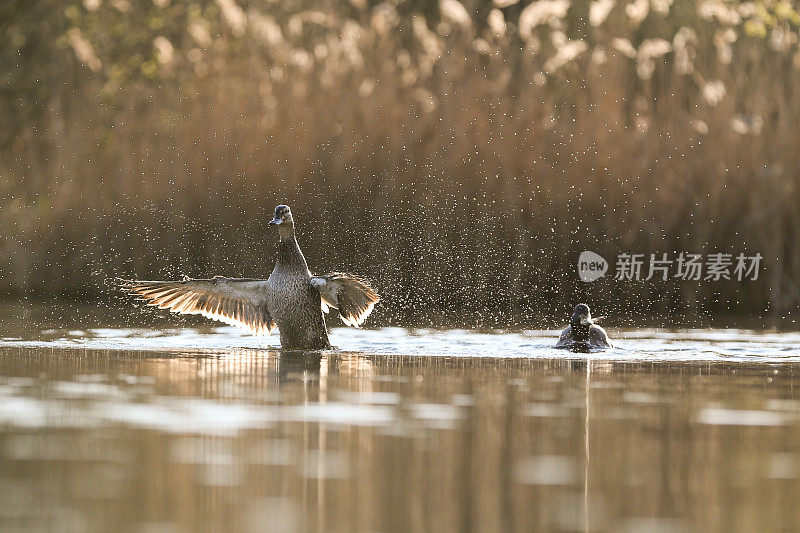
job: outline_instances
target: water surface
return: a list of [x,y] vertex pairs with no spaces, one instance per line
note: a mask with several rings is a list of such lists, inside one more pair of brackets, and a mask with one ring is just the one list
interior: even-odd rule
[[795,504],[800,498],[800,334],[758,333],[744,330],[614,331],[618,347],[602,353],[576,354],[553,349],[557,331],[475,332],[461,330],[335,329],[331,338],[340,350],[315,353],[280,352],[268,346],[278,338],[255,339],[230,328],[69,328],[9,334],[0,342],[0,521],[4,530],[245,531],[758,531],[800,529]]

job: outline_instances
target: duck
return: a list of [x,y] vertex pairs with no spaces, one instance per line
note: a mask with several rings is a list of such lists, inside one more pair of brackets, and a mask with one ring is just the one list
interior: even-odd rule
[[566,348],[576,350],[605,349],[613,347],[605,330],[594,322],[588,305],[584,304],[577,304],[573,313],[570,324],[563,330],[557,343],[555,348]]
[[331,308],[337,309],[341,319],[346,325],[358,327],[363,324],[380,300],[380,296],[366,279],[349,273],[333,272],[317,276],[312,275],[296,238],[294,219],[288,205],[277,205],[268,226],[277,229],[279,239],[274,269],[268,279],[215,277],[208,279],[185,278],[178,281],[149,281],[121,280],[120,289],[149,305],[181,314],[196,314],[225,323],[246,328],[258,336],[269,334],[276,326],[280,335],[281,348],[291,350],[323,350],[331,348],[324,316]]

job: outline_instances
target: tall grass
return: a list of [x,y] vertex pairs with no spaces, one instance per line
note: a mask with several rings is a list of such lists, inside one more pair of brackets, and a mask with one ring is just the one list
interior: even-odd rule
[[[70,4],[40,0],[7,4],[0,26],[6,47],[0,53],[5,79],[0,107],[0,245],[0,289],[8,294],[101,296],[114,276],[154,278],[219,274],[265,276],[271,271],[273,238],[264,224],[276,203],[292,204],[303,249],[313,270],[348,269],[372,278],[386,299],[379,318],[385,322],[442,322],[459,315],[479,324],[511,324],[563,313],[581,299],[625,321],[628,314],[729,312],[778,315],[797,312],[800,302],[800,106],[798,14],[789,2],[542,0],[531,3],[444,0],[440,2],[311,2],[91,0]],[[758,281],[578,282],[574,264],[580,250],[594,250],[612,261],[621,252],[761,253],[765,258]]]

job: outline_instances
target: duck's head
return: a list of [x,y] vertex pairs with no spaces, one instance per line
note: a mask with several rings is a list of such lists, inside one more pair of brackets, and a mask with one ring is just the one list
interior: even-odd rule
[[275,209],[274,216],[272,220],[267,224],[270,226],[293,225],[293,221],[291,212],[289,206],[285,205],[278,205]]
[[574,312],[572,316],[571,323],[576,324],[581,324],[583,325],[592,324],[592,319],[589,307],[585,304],[578,304],[575,308]]

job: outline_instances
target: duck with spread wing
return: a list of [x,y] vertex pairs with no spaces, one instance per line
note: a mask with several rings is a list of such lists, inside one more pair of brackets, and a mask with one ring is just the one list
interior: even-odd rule
[[337,272],[316,276],[312,275],[296,239],[294,224],[290,208],[279,204],[269,225],[277,228],[280,238],[274,270],[268,279],[228,278],[218,276],[211,279],[188,279],[180,281],[123,281],[122,289],[153,306],[184,314],[197,314],[233,325],[245,327],[258,335],[269,333],[275,326],[279,330],[282,349],[316,350],[330,348],[323,312],[336,307],[344,324],[357,327],[362,324],[370,314],[380,297],[367,281],[355,275]]

